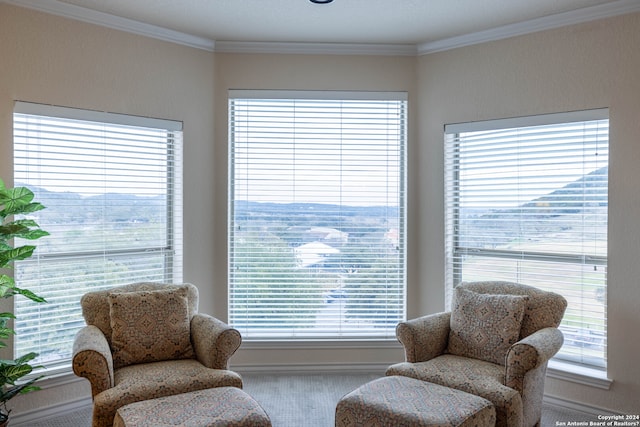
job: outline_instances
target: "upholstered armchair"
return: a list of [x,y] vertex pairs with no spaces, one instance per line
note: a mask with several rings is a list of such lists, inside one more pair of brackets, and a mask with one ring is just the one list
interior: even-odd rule
[[81,300],[82,311],[87,325],[80,330],[75,339],[72,365],[75,374],[89,380],[93,399],[93,427],[112,427],[116,409],[133,402],[221,386],[243,387],[241,376],[228,369],[229,359],[242,343],[240,333],[218,319],[198,312],[198,290],[193,284],[136,283],[109,290],[92,292],[84,295]]
[[567,305],[565,297],[529,286],[510,282],[472,282],[460,284],[455,288],[451,312],[441,312],[397,324],[396,334],[405,351],[405,362],[391,365],[385,374],[406,376],[446,386],[480,396],[492,402],[496,410],[496,427],[528,427],[540,425],[545,375],[549,359],[558,352],[563,342],[563,335],[558,328]]

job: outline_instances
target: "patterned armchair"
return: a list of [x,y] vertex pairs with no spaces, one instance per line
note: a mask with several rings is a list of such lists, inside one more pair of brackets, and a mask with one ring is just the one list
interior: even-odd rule
[[533,287],[509,282],[471,282],[461,284],[454,289],[453,311],[434,314],[400,323],[396,330],[397,337],[404,348],[406,361],[389,367],[385,374],[406,376],[446,386],[480,396],[492,402],[496,410],[496,427],[528,427],[540,425],[545,374],[548,361],[562,347],[563,335],[558,328],[567,305],[565,298],[557,294],[543,291]]
[[83,314],[87,325],[79,331],[74,341],[72,366],[75,374],[90,380],[93,401],[93,427],[112,427],[116,409],[133,402],[221,386],[231,386],[242,388],[242,378],[236,373],[228,370],[228,361],[242,343],[240,333],[214,317],[198,313],[198,292],[196,286],[189,284],[174,285],[153,283],[136,283],[113,289],[87,293],[81,299]]

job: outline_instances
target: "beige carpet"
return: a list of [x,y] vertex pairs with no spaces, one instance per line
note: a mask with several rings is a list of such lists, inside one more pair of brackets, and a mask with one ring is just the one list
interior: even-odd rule
[[[341,397],[359,386],[379,376],[371,374],[315,374],[311,375],[253,374],[244,374],[244,390],[255,398],[270,416],[273,427],[334,427],[335,406]],[[34,423],[29,423],[28,427],[91,427],[91,408],[87,407],[71,413]],[[595,416],[545,405],[543,409],[542,427],[555,427],[557,422],[597,421]],[[12,427],[26,427],[26,424],[12,424]]]

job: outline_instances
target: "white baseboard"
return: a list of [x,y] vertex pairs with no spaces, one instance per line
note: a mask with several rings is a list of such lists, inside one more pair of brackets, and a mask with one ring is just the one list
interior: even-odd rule
[[24,412],[11,416],[11,427],[29,427],[32,423],[41,421],[77,410],[86,407],[90,407],[92,404],[92,400],[90,396],[72,401]]
[[590,416],[605,415],[617,415],[617,414],[607,409],[596,407],[554,396],[544,395],[543,399],[543,403],[553,407],[564,409],[580,412]]
[[242,375],[243,373],[250,374],[266,373],[273,374],[338,374],[347,373],[370,374],[377,374],[383,376],[390,363],[360,363],[346,364],[342,363],[328,364],[319,364],[313,365],[301,363],[302,364],[276,364],[264,365],[266,364],[254,365],[247,364],[239,365],[232,365],[231,370],[235,371]]

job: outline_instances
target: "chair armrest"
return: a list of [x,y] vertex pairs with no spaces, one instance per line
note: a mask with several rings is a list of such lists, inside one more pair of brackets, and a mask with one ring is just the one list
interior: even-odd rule
[[242,340],[240,332],[217,318],[201,313],[196,313],[191,320],[191,337],[197,359],[204,365],[213,369],[228,369],[230,356],[231,357],[241,345]]
[[76,335],[73,346],[72,361],[73,370],[76,375],[88,379],[91,385],[92,397],[96,396],[97,394],[114,386],[114,374],[112,354],[107,339],[99,328],[92,325],[83,327]]
[[522,390],[525,376],[530,371],[545,365],[561,348],[564,340],[562,332],[557,328],[550,327],[541,329],[526,337],[512,345],[507,353],[505,363],[506,368],[505,385],[518,390]]
[[396,327],[396,336],[404,348],[406,362],[413,363],[427,361],[443,353],[447,346],[450,329],[451,312],[443,312],[412,319],[404,322],[400,322]]

